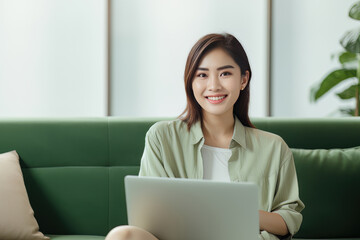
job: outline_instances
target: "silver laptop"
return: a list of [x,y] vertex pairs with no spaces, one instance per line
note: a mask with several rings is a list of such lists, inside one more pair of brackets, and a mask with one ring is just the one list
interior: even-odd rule
[[196,180],[167,178],[147,177],[125,176],[125,189],[128,219],[129,225],[137,226],[150,232],[160,240],[257,240],[259,233],[258,200],[258,191],[257,186],[253,183],[239,183],[219,182],[207,180]]

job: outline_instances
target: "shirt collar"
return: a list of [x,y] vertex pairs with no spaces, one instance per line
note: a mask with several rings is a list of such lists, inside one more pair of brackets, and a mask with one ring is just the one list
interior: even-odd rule
[[239,119],[235,116],[235,122],[234,131],[232,139],[240,145],[245,148],[246,148],[246,133],[245,128]]
[[192,136],[192,144],[196,144],[204,137],[203,134],[201,126],[201,120],[198,121],[192,125],[191,129],[190,129]]
[[[233,140],[243,147],[246,148],[246,140],[245,135],[246,133],[245,128],[242,124],[240,120],[235,116],[234,115],[235,121],[234,132],[232,137],[232,141]],[[193,125],[190,130],[192,135],[192,144],[196,144],[204,137],[203,134],[201,126],[201,122],[200,120],[193,124]]]

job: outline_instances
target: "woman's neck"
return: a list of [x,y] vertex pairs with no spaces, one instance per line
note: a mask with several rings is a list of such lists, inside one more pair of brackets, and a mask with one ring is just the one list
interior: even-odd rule
[[205,140],[205,144],[211,146],[223,148],[229,148],[230,144],[233,134],[235,121],[233,116],[231,112],[231,115],[215,115],[203,114],[202,125],[202,129],[204,136]]

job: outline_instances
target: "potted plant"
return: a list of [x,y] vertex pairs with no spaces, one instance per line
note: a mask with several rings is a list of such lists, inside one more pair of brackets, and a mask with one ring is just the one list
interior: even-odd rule
[[[311,88],[311,100],[315,102],[330,90],[341,82],[345,81],[354,81],[356,78],[356,83],[351,85],[351,86],[341,92],[335,94],[342,99],[350,99],[355,98],[356,104],[355,108],[344,109],[340,109],[343,113],[354,116],[359,116],[360,86],[360,28],[356,28],[358,29],[351,30],[345,33],[343,37],[341,38],[340,43],[345,51],[340,53],[338,58],[341,65],[341,68],[335,70],[330,73],[322,80],[320,84],[316,86]],[[351,8],[349,12],[349,17],[356,20],[360,20],[360,1],[357,1]]]

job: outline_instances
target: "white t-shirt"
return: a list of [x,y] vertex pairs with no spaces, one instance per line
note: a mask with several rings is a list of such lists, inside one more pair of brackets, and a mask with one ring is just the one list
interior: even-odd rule
[[232,151],[230,149],[220,148],[210,146],[206,145],[203,145],[201,152],[203,161],[204,173],[203,178],[213,180],[230,182],[230,179],[228,167],[228,161],[232,155]]

